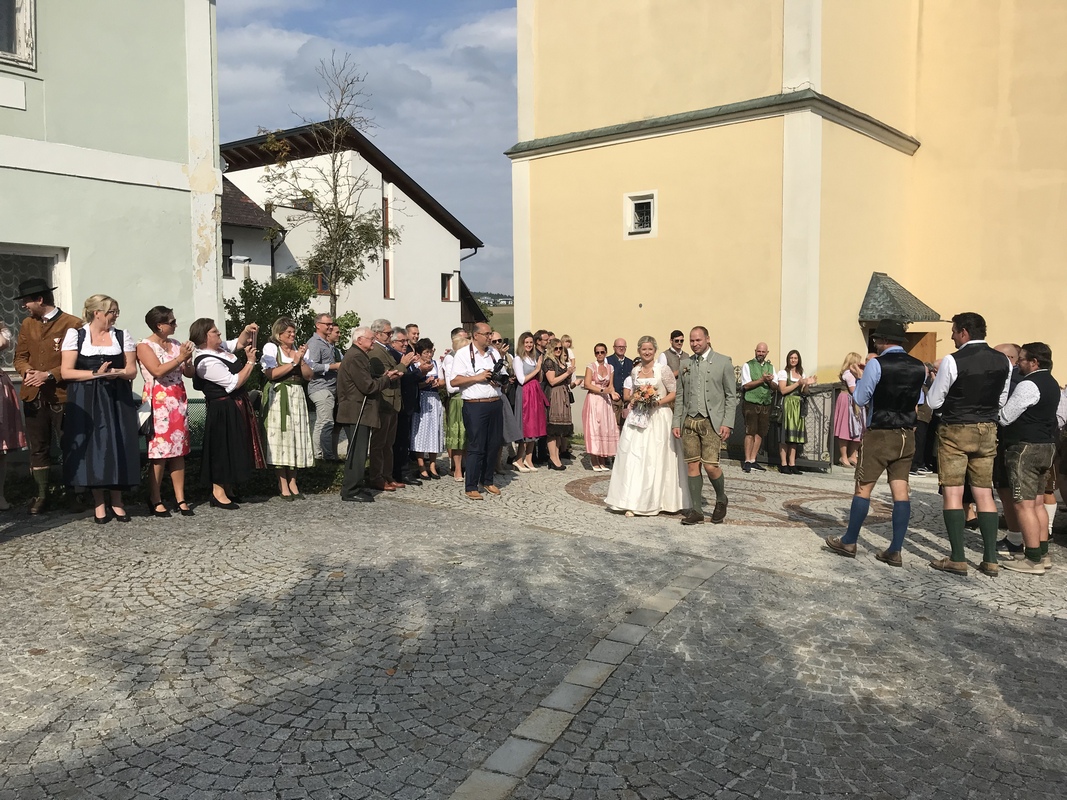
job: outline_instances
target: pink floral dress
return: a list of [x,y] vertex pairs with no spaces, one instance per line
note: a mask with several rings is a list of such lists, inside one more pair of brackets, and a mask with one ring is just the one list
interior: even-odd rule
[[[158,378],[153,377],[143,364],[139,364],[144,383],[142,402],[151,397],[152,404],[154,433],[148,438],[148,459],[167,459],[189,455],[190,449],[187,420],[187,397],[182,371],[179,367]],[[165,348],[146,338],[139,343],[149,345],[162,364],[180,357],[180,343],[173,339],[168,340]]]

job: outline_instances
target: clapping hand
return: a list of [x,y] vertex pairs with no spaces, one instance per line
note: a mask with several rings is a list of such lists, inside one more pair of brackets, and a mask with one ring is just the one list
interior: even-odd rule
[[180,346],[179,355],[180,360],[185,361],[191,359],[194,353],[195,347],[191,341],[187,341]]

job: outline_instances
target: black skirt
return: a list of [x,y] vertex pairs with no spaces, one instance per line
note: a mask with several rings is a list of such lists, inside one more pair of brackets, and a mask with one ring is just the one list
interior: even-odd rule
[[207,403],[200,477],[202,485],[243,483],[251,478],[253,470],[266,467],[256,419],[250,408],[250,402],[246,393],[242,391],[236,394],[216,399],[210,399]]
[[137,414],[138,403],[134,399],[130,382],[125,379],[98,379],[68,383],[61,447],[63,454],[63,475],[65,485],[93,488],[125,489],[140,484],[140,461]]

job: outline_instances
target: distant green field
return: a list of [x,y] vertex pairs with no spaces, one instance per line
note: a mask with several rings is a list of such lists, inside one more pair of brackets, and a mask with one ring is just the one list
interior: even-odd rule
[[497,306],[491,308],[492,314],[490,322],[494,329],[501,333],[502,336],[514,342],[515,335],[514,326],[514,306]]

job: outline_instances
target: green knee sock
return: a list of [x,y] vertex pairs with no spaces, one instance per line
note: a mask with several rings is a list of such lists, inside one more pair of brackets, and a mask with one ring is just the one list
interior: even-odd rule
[[1049,541],[1045,540],[1040,542],[1040,552],[1042,557],[1048,554],[1049,545]]
[[950,543],[950,560],[957,562],[965,562],[964,536],[966,516],[963,509],[944,509],[943,516]]
[[1043,558],[1040,547],[1038,548],[1034,548],[1024,547],[1024,554],[1026,559],[1035,563],[1039,563]]
[[715,491],[717,503],[718,502],[726,503],[728,499],[725,492],[725,482],[724,475],[720,474],[718,478],[714,478],[710,479],[711,484]]
[[983,561],[995,564],[997,560],[996,544],[998,533],[999,514],[995,512],[977,512],[977,519],[983,542]]
[[34,480],[37,486],[38,493],[37,496],[41,498],[46,498],[49,482],[49,474],[50,470],[47,468],[36,468],[32,470]]
[[691,497],[691,505],[694,510],[698,512],[702,512],[702,488],[703,480],[701,476],[688,476],[688,485]]

